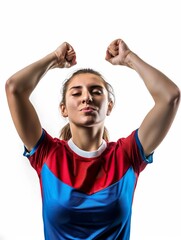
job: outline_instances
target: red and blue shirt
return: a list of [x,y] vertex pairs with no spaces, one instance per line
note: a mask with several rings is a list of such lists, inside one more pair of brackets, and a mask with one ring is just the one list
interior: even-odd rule
[[44,129],[42,136],[31,152],[27,152],[25,148],[24,156],[28,157],[32,166],[36,171],[39,176],[42,196],[44,230],[45,240],[84,240],[129,240],[133,197],[139,174],[145,168],[147,164],[152,162],[152,154],[146,158],[139,140],[137,130],[132,132],[128,137],[119,139],[117,142],[103,142],[99,149],[93,152],[87,152],[80,149],[74,144],[72,140],[66,141],[51,137]]

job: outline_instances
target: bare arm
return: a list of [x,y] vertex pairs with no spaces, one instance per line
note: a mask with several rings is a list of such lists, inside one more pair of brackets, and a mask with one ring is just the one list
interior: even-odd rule
[[51,53],[39,60],[33,63],[19,71],[9,78],[6,82],[6,93],[9,107],[14,124],[19,135],[28,150],[31,150],[35,145],[39,139],[42,133],[42,128],[37,114],[32,104],[29,99],[30,95],[37,85],[40,80],[50,69],[58,67],[61,68],[66,67],[70,67],[76,64],[76,56],[74,51],[72,47],[67,43],[63,43],[55,51]]
[[107,50],[106,56],[106,60],[115,65],[124,65],[129,67],[135,70],[139,74],[152,97],[155,103],[152,109],[148,113],[141,124],[138,132],[139,138],[144,150],[145,154],[148,155],[155,150],[157,146],[161,143],[170,128],[176,114],[179,105],[180,97],[180,91],[178,87],[166,76],[161,72],[144,61],[129,49],[127,45],[121,39],[117,39],[110,44]]

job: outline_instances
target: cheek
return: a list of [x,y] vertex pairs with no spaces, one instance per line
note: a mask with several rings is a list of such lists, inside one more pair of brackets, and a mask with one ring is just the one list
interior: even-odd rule
[[103,103],[102,104],[100,108],[100,111],[101,115],[105,115],[103,116],[107,115],[108,111],[108,102],[106,101]]
[[72,99],[68,99],[68,101],[66,103],[66,108],[68,115],[73,114],[74,111],[76,111],[78,103],[76,103],[78,102]]
[[66,105],[67,109],[73,111],[71,110],[75,110],[76,105],[76,101],[69,101]]

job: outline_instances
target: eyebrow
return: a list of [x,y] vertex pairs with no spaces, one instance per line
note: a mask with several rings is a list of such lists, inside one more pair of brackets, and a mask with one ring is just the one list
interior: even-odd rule
[[[100,85],[92,85],[88,88],[92,89],[96,88],[103,89],[104,87]],[[76,85],[78,86],[72,86],[69,90],[69,91],[73,89],[79,89],[84,88],[80,85]]]

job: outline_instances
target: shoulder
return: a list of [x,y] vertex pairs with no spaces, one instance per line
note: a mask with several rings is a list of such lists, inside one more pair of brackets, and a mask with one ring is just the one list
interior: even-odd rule
[[113,148],[119,149],[119,148],[123,150],[124,148],[127,149],[128,147],[132,147],[131,146],[136,144],[137,146],[138,144],[137,130],[135,130],[130,133],[132,134],[127,135],[129,136],[119,138],[117,141],[112,142],[108,142],[108,148],[111,149],[115,149]]
[[24,152],[24,154],[23,155],[29,158],[29,157],[33,156],[36,152],[41,150],[45,148],[47,149],[45,150],[49,150],[53,147],[57,147],[56,146],[62,147],[66,145],[66,141],[58,139],[59,138],[53,137],[44,129],[42,129],[42,134],[40,138],[33,148],[29,153],[25,147]]
[[143,150],[143,148],[139,139],[138,134],[138,129],[137,129],[133,131],[127,136],[121,138],[116,141],[117,142],[112,142],[108,143],[108,145],[109,153],[113,153],[116,158],[120,160],[121,158],[124,163],[126,163],[132,165],[135,171],[138,172],[142,171],[148,163],[152,163],[153,161],[153,154],[152,154],[149,156],[145,156]]
[[59,159],[67,153],[69,148],[67,142],[63,140],[61,140],[55,137],[53,137],[44,129],[43,128],[42,134],[39,140],[31,151],[29,152],[28,152],[25,147],[24,153],[23,155],[29,159],[30,163],[35,170],[40,174],[42,168],[45,163],[52,162],[52,163],[56,160],[54,159]]

